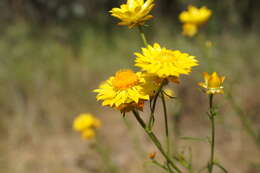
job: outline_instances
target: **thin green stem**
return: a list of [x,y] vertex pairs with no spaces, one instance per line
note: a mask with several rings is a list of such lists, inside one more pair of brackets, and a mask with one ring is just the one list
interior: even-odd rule
[[224,173],[228,173],[228,171],[220,164],[216,162],[214,162],[214,166],[215,165],[221,169]]
[[168,171],[167,167],[163,165],[157,161],[156,160],[152,160],[152,163],[165,170]]
[[159,150],[166,160],[172,167],[173,168],[179,173],[181,173],[181,170],[177,167],[166,153],[163,148],[160,142],[153,132],[149,129],[147,128],[145,123],[141,117],[140,116],[138,111],[134,110],[132,111],[135,117],[139,123],[145,131],[146,133],[150,138],[157,148]]
[[165,100],[165,96],[164,96],[163,92],[161,92],[161,96],[163,107],[164,117],[165,127],[166,143],[167,146],[166,149],[168,156],[170,156],[170,145],[169,132],[168,121],[167,108]]
[[167,169],[170,173],[174,173],[174,172],[168,163],[166,165]]
[[157,101],[159,95],[162,89],[165,84],[165,80],[163,80],[159,87],[159,88],[156,93],[154,97],[152,102],[151,103],[151,107],[150,105],[151,112],[149,120],[148,127],[151,129],[154,123],[155,119],[154,114]]
[[145,36],[145,34],[143,30],[142,26],[138,25],[139,32],[144,45],[146,48],[148,45],[147,40]]
[[[166,151],[168,156],[170,157],[171,153],[170,152],[170,145],[169,132],[168,121],[167,108],[165,100],[165,97],[163,92],[161,92],[161,96],[163,107],[164,117],[165,127],[166,143]],[[167,161],[167,165],[169,164]]]
[[211,123],[211,152],[210,156],[209,169],[209,173],[212,173],[214,164],[214,157],[215,141],[215,114],[213,108],[213,94],[210,94],[209,97],[209,116]]

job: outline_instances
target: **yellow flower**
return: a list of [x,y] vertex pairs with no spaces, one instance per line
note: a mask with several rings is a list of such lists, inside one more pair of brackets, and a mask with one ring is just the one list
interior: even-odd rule
[[198,83],[198,85],[204,88],[207,94],[223,94],[224,92],[223,86],[222,85],[225,79],[225,77],[223,76],[217,76],[219,75],[215,72],[214,72],[210,75],[206,72],[203,73],[204,78],[204,82],[202,82]]
[[145,22],[146,21],[154,17],[148,13],[152,10],[152,9],[154,6],[153,1],[155,0],[146,0],[144,3],[144,0],[127,0],[127,3],[120,6],[120,8],[114,8],[108,12],[112,13],[110,14],[113,16],[121,20],[122,21],[117,24],[123,26],[129,26],[127,27],[131,28],[137,25],[143,25]]
[[91,114],[87,113],[83,113],[83,114],[78,115],[75,119],[73,123],[73,127],[75,131],[84,131],[85,129],[94,128],[98,128],[102,125],[101,124],[100,120],[96,118]]
[[98,93],[96,98],[103,101],[102,105],[105,106],[109,106],[117,109],[123,112],[129,111],[133,109],[133,108],[137,108],[142,109],[144,100],[149,100],[149,93],[145,91],[144,85],[146,81],[146,80],[142,73],[140,72],[134,73],[133,71],[129,70],[121,70],[116,73],[115,76],[110,77],[109,79],[100,85],[99,89],[93,91]]
[[181,51],[175,50],[170,50],[165,48],[161,48],[159,44],[155,43],[152,47],[150,44],[147,48],[142,48],[142,54],[140,53],[135,53],[136,57],[135,62],[135,66],[139,67],[144,71],[151,74],[158,76],[160,78],[167,78],[168,80],[178,82],[178,78],[180,74],[189,74],[190,71],[191,73],[191,68],[194,66],[198,65],[196,60],[194,56],[190,56],[189,54],[180,52]]
[[183,24],[183,30],[182,34],[186,36],[192,37],[198,32],[198,28],[197,25],[189,23],[185,23],[187,24]]
[[212,14],[211,10],[204,6],[200,8],[198,8],[194,6],[190,5],[192,6],[189,6],[187,11],[183,11],[179,16],[180,21],[183,23],[187,23],[192,24],[199,25],[203,24],[208,21],[209,18]]
[[87,128],[89,128],[93,126],[94,118],[91,114],[85,113],[83,114],[81,114],[77,117],[75,119],[73,123],[73,127],[75,131],[82,131]]
[[95,136],[95,132],[94,129],[99,128],[101,125],[101,121],[97,118],[96,118],[91,114],[87,113],[83,113],[83,114],[78,115],[75,119],[73,123],[73,128],[76,132],[77,131],[81,132],[82,138],[85,139],[90,139],[94,137]]
[[89,140],[90,139],[94,138],[95,136],[96,135],[94,130],[90,128],[87,128],[89,129],[84,129],[86,130],[82,131],[82,138],[85,139]]

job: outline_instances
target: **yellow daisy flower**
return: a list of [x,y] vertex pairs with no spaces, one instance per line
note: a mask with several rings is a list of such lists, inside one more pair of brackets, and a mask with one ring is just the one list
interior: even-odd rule
[[203,24],[208,21],[209,17],[212,15],[212,11],[208,9],[208,8],[204,6],[200,8],[198,8],[194,6],[190,5],[192,6],[189,6],[187,11],[183,11],[179,16],[180,21],[183,23],[187,23],[192,24],[199,25]]
[[171,81],[178,82],[178,78],[180,74],[189,74],[190,71],[191,73],[191,68],[194,66],[198,65],[196,60],[194,56],[190,56],[189,54],[180,52],[181,51],[175,50],[170,50],[162,47],[157,43],[156,42],[153,46],[149,45],[148,46],[147,48],[142,48],[142,54],[140,53],[135,53],[136,57],[135,62],[135,66],[139,67],[144,71],[151,74],[158,76],[160,78],[166,78]]
[[189,37],[193,37],[198,31],[198,29],[197,25],[188,23],[184,24],[183,25],[183,30],[182,34]]
[[198,85],[204,88],[207,94],[222,94],[224,93],[224,89],[223,89],[224,87],[222,85],[225,79],[225,77],[223,76],[217,76],[219,75],[215,72],[214,72],[210,75],[206,72],[203,73],[204,78],[204,82],[202,82],[198,83]]
[[121,20],[122,21],[117,24],[123,26],[129,26],[127,27],[131,28],[137,25],[143,25],[145,22],[146,21],[154,17],[148,13],[152,10],[152,9],[154,6],[153,1],[155,0],[146,0],[144,3],[144,0],[127,0],[127,3],[120,6],[120,8],[114,8],[108,12],[112,13],[110,14],[113,16]]
[[121,70],[116,73],[115,76],[110,77],[109,79],[100,85],[99,89],[94,90],[94,92],[98,93],[96,98],[103,101],[102,105],[105,106],[109,106],[117,109],[121,111],[122,112],[126,112],[132,110],[133,108],[137,108],[142,109],[144,102],[142,101],[146,100],[149,100],[149,93],[145,91],[144,85],[146,81],[146,80],[142,73],[140,72],[135,73],[131,70]]

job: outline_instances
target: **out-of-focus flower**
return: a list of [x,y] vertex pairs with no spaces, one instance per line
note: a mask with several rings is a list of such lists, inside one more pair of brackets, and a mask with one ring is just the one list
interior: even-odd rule
[[96,128],[100,127],[101,124],[99,119],[95,118],[92,114],[87,113],[83,113],[83,114],[78,115],[78,117],[76,117],[73,123],[73,126],[74,130],[79,131],[81,131],[88,128],[92,128],[92,127]]
[[147,48],[142,48],[142,54],[140,53],[135,53],[136,57],[135,62],[135,66],[139,67],[144,71],[164,79],[166,78],[171,81],[178,83],[179,81],[178,79],[180,74],[188,74],[191,72],[191,68],[194,66],[198,65],[196,60],[194,56],[190,56],[189,54],[180,52],[181,51],[175,50],[170,50],[162,47],[157,43],[156,42],[153,46],[149,45],[148,46]]
[[109,79],[100,85],[99,89],[95,89],[94,92],[98,93],[96,98],[103,101],[102,104],[104,106],[109,106],[117,109],[121,111],[122,112],[126,112],[131,110],[135,108],[142,109],[144,104],[144,100],[149,100],[150,97],[149,94],[144,87],[146,80],[142,73],[140,72],[135,73],[131,70],[121,70],[116,73],[115,76],[110,77]]
[[225,77],[223,76],[217,76],[219,75],[215,72],[214,72],[210,75],[206,72],[203,73],[204,78],[204,82],[202,82],[198,83],[198,85],[204,88],[206,93],[209,94],[222,94],[224,93],[224,89],[223,89],[224,87],[222,85],[225,79]]
[[189,37],[193,37],[198,31],[198,29],[197,25],[190,23],[185,23],[184,25],[183,23],[182,30],[183,28],[182,34]]
[[198,8],[194,6],[189,6],[187,11],[183,11],[179,16],[180,21],[183,23],[182,30],[183,28],[183,30],[182,34],[186,36],[193,37],[198,31],[198,27],[208,21],[208,20],[212,14],[211,10],[204,6],[200,8]]
[[204,6],[200,8],[198,8],[194,6],[190,5],[187,11],[183,11],[179,16],[180,21],[183,23],[187,23],[192,24],[199,25],[203,24],[208,21],[209,17],[212,15],[212,11],[208,9],[208,8]]
[[94,129],[99,128],[101,125],[101,121],[97,118],[92,115],[93,114],[86,113],[85,113],[78,115],[74,120],[73,124],[73,128],[76,132],[77,131],[81,132],[83,140],[84,139],[90,139],[94,137],[95,136],[95,132]]
[[154,159],[156,156],[156,152],[151,152],[153,153],[149,153],[148,157],[151,159]]
[[108,12],[112,13],[110,14],[113,16],[121,20],[122,21],[118,23],[118,25],[129,26],[127,27],[131,28],[137,25],[143,25],[145,22],[146,21],[152,18],[153,18],[153,16],[149,14],[152,9],[154,6],[153,1],[155,0],[145,0],[147,1],[141,0],[127,0],[127,3],[120,6],[120,8],[114,8]]

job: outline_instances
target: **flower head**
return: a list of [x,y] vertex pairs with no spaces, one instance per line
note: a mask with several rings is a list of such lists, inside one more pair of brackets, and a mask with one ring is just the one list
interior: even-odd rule
[[142,48],[142,54],[140,53],[135,53],[136,56],[135,65],[139,67],[144,71],[159,77],[160,78],[166,78],[172,81],[178,82],[178,78],[180,74],[189,74],[190,71],[191,73],[191,68],[194,66],[198,65],[196,60],[194,56],[190,56],[189,54],[180,52],[181,51],[175,50],[170,50],[162,47],[157,43],[156,42],[153,46],[149,45],[148,46],[147,48]]
[[183,31],[182,34],[189,37],[193,37],[198,31],[198,29],[197,25],[189,23],[184,23],[182,27],[183,27]]
[[74,120],[73,124],[73,128],[76,132],[77,131],[81,132],[83,140],[84,139],[90,139],[94,137],[95,136],[95,132],[94,129],[98,128],[102,125],[101,124],[100,120],[96,118],[91,114],[87,113],[85,113],[78,115]]
[[155,0],[146,0],[144,3],[144,0],[127,0],[127,3],[120,6],[120,8],[114,8],[108,12],[112,13],[110,14],[113,16],[121,20],[122,21],[118,23],[118,25],[129,26],[127,27],[131,28],[137,25],[143,25],[145,22],[146,21],[152,18],[153,16],[148,13],[152,10],[152,9],[154,6],[153,1]]
[[144,85],[147,80],[144,75],[140,72],[135,73],[131,70],[121,70],[116,73],[115,76],[110,77],[109,79],[100,85],[99,89],[93,91],[98,93],[96,98],[103,101],[102,105],[105,106],[109,106],[117,109],[121,111],[122,112],[126,112],[131,110],[134,108],[142,109],[144,104],[144,100],[149,100],[150,96],[149,94],[144,87]]
[[225,79],[225,77],[223,76],[217,76],[219,75],[215,72],[214,72],[210,75],[206,72],[203,73],[204,78],[204,82],[202,82],[198,83],[198,85],[204,88],[207,94],[222,94],[224,93],[224,89],[223,89],[224,87],[222,85]]
[[198,8],[194,6],[190,5],[192,6],[189,6],[187,11],[183,11],[179,16],[180,21],[183,23],[187,23],[192,24],[199,25],[203,24],[208,21],[209,18],[212,14],[211,10],[204,6],[200,8]]

